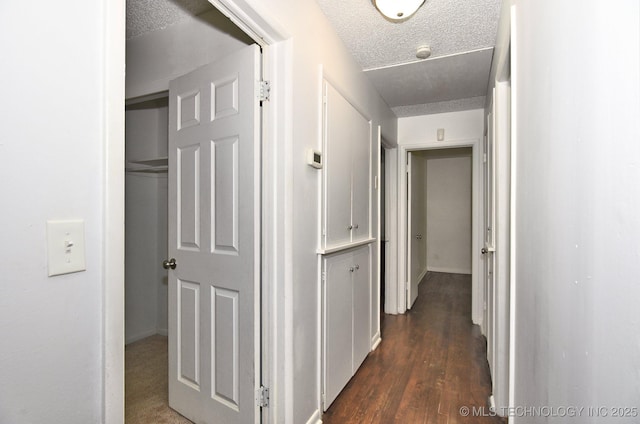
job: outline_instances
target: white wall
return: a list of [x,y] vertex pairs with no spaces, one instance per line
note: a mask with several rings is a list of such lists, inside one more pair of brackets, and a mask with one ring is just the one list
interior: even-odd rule
[[[512,53],[516,201],[515,242],[515,405],[599,407],[638,407],[640,396],[640,317],[638,310],[640,263],[640,119],[640,4],[635,0],[620,0],[614,5],[595,0],[540,1],[516,1],[516,17]],[[608,418],[582,417],[579,422],[614,422],[610,408]],[[526,417],[515,422],[561,422],[543,417]],[[622,418],[630,423],[638,418]]]
[[[102,421],[103,403],[102,383],[103,361],[103,247],[105,238],[102,208],[104,195],[103,158],[105,139],[103,121],[104,1],[82,2],[62,0],[35,4],[16,1],[0,2],[0,49],[3,56],[0,77],[4,83],[0,111],[0,197],[2,201],[0,235],[0,255],[5,265],[0,279],[0,423],[96,423]],[[86,271],[49,278],[47,274],[45,222],[49,219],[70,219],[85,220]]]
[[426,156],[427,180],[426,190],[427,194],[427,214],[426,218],[427,226],[427,267],[429,271],[471,274],[471,228],[472,220],[471,211],[472,163],[471,148],[435,150],[428,151]]
[[481,139],[484,133],[483,112],[482,108],[474,110],[435,114],[412,117],[398,118],[398,143],[402,145],[408,145],[437,140],[437,129],[442,128],[445,130],[445,141],[458,140]]
[[126,88],[126,97],[131,98],[168,90],[168,84],[170,80],[246,46],[254,42],[250,39],[216,9],[192,19],[188,19],[163,29],[140,35],[127,40],[126,59],[127,63]]
[[[166,334],[168,326],[167,319],[167,272],[160,266],[167,253],[167,173],[151,173],[127,172],[125,183],[125,341],[129,343],[156,333]],[[167,156],[168,130],[168,106],[166,98],[133,105],[126,112],[126,131],[125,140],[127,161],[163,157]],[[134,163],[128,167],[136,167]]]

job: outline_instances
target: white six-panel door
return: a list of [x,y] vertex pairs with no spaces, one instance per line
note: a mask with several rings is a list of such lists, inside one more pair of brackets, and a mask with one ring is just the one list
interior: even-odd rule
[[170,82],[169,128],[169,258],[175,258],[177,265],[169,274],[169,405],[195,423],[254,423],[259,421],[259,411],[255,401],[255,392],[259,384],[259,213],[260,141],[259,106],[256,90],[260,75],[260,49],[253,44],[213,64],[207,65]]
[[426,222],[427,218],[426,209],[426,158],[415,152],[409,152],[408,155],[407,193],[408,205],[408,265],[408,275],[409,283],[407,286],[407,309],[411,309],[417,299],[419,290],[419,284],[426,271],[427,266],[426,257]]

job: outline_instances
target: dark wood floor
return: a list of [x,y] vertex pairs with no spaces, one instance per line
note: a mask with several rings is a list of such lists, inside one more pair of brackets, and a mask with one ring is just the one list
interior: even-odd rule
[[[400,423],[404,424],[423,423],[502,423],[507,421],[490,416],[487,406],[491,385],[486,357],[486,343],[478,327],[471,323],[471,279],[469,275],[434,273],[429,273],[420,285],[418,298],[411,311],[404,315],[383,315],[382,330],[383,340],[377,350],[371,353],[353,378],[323,416],[323,424],[374,423]],[[480,408],[485,407],[485,416],[473,416],[473,407]],[[470,416],[464,416],[464,407],[469,408]]]

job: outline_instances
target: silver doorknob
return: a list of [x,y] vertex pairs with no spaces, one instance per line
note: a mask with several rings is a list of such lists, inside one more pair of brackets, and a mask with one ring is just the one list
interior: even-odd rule
[[162,264],[163,268],[166,269],[175,269],[177,265],[175,258],[172,258],[168,260],[165,259]]
[[488,249],[484,247],[481,249],[481,252],[483,255],[487,253],[488,253]]

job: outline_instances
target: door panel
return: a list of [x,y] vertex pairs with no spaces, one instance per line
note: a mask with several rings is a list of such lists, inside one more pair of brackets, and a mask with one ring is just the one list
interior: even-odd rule
[[238,190],[239,180],[238,147],[239,141],[237,137],[228,137],[211,142],[211,161],[214,165],[214,172],[212,178],[213,204],[211,209],[213,215],[210,221],[214,224],[212,230],[212,238],[213,242],[212,251],[216,253],[238,254]]
[[199,251],[200,245],[200,173],[199,169],[200,165],[200,145],[188,145],[177,149],[177,173],[178,177],[177,186],[177,193],[178,209],[180,218],[177,222],[178,230],[178,244],[180,249]]
[[371,280],[370,276],[371,272],[370,265],[371,261],[370,246],[366,246],[355,251],[353,260],[355,270],[353,273],[353,363],[352,372],[355,373],[368,354],[371,346],[370,327],[370,319],[371,301],[370,297],[371,289]]
[[352,280],[354,261],[353,252],[348,251],[333,255],[324,259],[325,279],[324,309],[324,389],[325,393],[324,410],[329,407],[352,376],[352,338],[353,334],[352,321],[352,303],[353,299]]
[[259,105],[255,94],[260,75],[260,55],[258,46],[249,46],[217,62],[200,68],[171,82],[169,106],[169,256],[176,259],[177,267],[169,273],[169,405],[196,423],[259,423],[260,415],[254,397],[259,384],[260,368],[255,359],[259,350],[259,299],[259,226],[260,126]]
[[238,325],[239,314],[238,309],[239,292],[221,288],[213,287],[211,294],[212,316],[212,339],[211,349],[213,353],[212,363],[214,364],[212,371],[212,394],[213,398],[235,410],[239,409],[239,360],[238,349],[240,336]]
[[186,281],[179,281],[180,290],[178,304],[179,306],[178,317],[179,322],[178,327],[177,340],[180,346],[178,363],[179,367],[178,375],[181,382],[199,391],[200,379],[199,366],[200,362],[199,335],[200,311],[200,284]]
[[351,173],[352,169],[350,130],[351,123],[350,119],[352,107],[330,84],[325,83],[326,94],[325,115],[325,150],[326,148],[324,169],[325,181],[325,216],[326,246],[342,245],[351,242]]
[[350,168],[352,173],[352,223],[353,227],[352,236],[352,241],[357,241],[369,238],[371,192],[370,175],[371,151],[371,123],[352,107],[352,111],[353,115],[351,124],[352,126],[351,141],[352,153],[352,163]]

